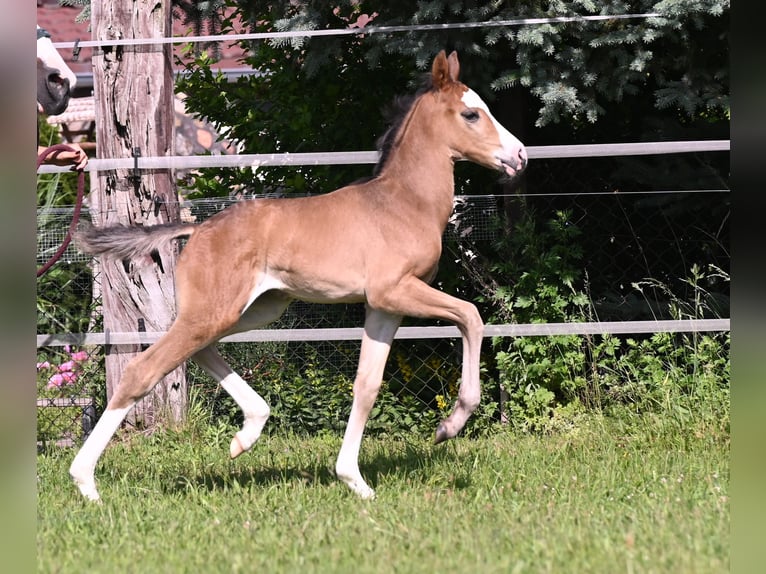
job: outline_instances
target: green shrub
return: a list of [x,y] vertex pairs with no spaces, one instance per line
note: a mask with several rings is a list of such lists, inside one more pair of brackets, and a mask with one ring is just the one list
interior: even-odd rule
[[[657,333],[643,337],[591,336],[563,336],[496,338],[493,342],[495,367],[503,398],[502,417],[521,431],[543,432],[568,428],[587,409],[626,414],[661,413],[675,417],[681,422],[700,417],[728,428],[729,370],[730,334],[724,333]],[[534,214],[528,211],[504,246],[512,253],[504,262],[494,266],[493,271],[505,280],[489,297],[498,308],[495,318],[522,323],[591,321],[595,315],[585,285],[581,251],[576,242],[579,231],[567,212],[558,212],[543,226],[538,225]],[[671,317],[678,319],[708,318],[720,310],[720,301],[706,285],[729,281],[728,275],[717,267],[692,265],[689,278],[682,280],[691,293],[683,298],[659,281],[648,279],[633,285],[640,292],[650,289],[663,295]]]

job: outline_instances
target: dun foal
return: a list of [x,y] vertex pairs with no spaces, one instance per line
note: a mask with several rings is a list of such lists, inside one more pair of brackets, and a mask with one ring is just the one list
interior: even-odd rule
[[120,259],[136,258],[151,252],[161,243],[188,236],[176,268],[177,317],[166,334],[129,364],[103,415],[70,466],[70,473],[85,498],[99,500],[93,472],[103,451],[135,402],[146,395],[163,376],[191,357],[221,385],[243,410],[244,423],[229,445],[232,459],[250,449],[259,437],[270,413],[269,406],[219,355],[214,344],[223,336],[259,327],[278,318],[292,299],[324,303],[357,302],[366,304],[366,316],[350,416],[336,464],[336,475],[363,499],[375,496],[359,471],[358,457],[365,424],[378,394],[390,346],[403,316],[438,318],[457,324],[463,338],[462,379],[454,411],[437,426],[435,443],[455,437],[480,401],[479,367],[484,324],[475,306],[430,287],[441,253],[442,235],[453,208],[454,162],[464,158],[513,177],[526,168],[527,156],[523,144],[495,120],[480,97],[459,81],[458,54],[440,52],[433,61],[429,87],[416,96],[400,122],[385,137],[381,162],[374,178],[321,196],[286,199],[261,199],[237,203],[200,224],[171,224],[149,227],[85,228],[76,239],[84,252]]

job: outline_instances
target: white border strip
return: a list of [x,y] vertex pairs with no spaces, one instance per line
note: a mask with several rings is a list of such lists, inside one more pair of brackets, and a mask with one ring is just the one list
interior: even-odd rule
[[[224,167],[235,168],[254,168],[265,166],[334,165],[375,164],[380,156],[378,151],[352,151],[347,152],[286,153],[276,154],[242,154],[220,155],[178,156],[153,156],[133,158],[110,158],[90,160],[84,171],[90,172],[120,169],[132,169],[137,165],[139,169],[182,169]],[[643,142],[627,143],[537,146],[526,147],[529,159],[581,158],[590,157],[625,156],[730,151],[730,140],[700,140],[694,141]],[[66,167],[43,164],[38,168],[37,173],[57,173],[71,171],[71,167]]]
[[327,36],[424,31],[439,31],[443,30],[551,24],[560,23],[632,19],[662,17],[660,13],[643,13],[635,14],[576,16],[518,19],[475,22],[431,24],[388,26],[369,26],[358,28],[311,30],[295,30],[279,32],[232,34],[152,38],[122,39],[54,42],[53,47],[59,48],[91,47],[170,44],[185,43],[258,40]]
[[[484,337],[509,337],[567,335],[642,334],[662,332],[713,332],[730,330],[730,319],[698,319],[694,320],[669,320],[645,321],[556,323],[485,325]],[[364,328],[336,328],[310,329],[263,329],[244,332],[222,338],[220,342],[272,342],[361,340]],[[48,334],[37,335],[37,348],[48,347],[102,345],[131,345],[155,343],[165,332],[108,333]],[[401,327],[397,332],[395,339],[419,339],[460,338],[458,327],[449,326],[435,327]]]

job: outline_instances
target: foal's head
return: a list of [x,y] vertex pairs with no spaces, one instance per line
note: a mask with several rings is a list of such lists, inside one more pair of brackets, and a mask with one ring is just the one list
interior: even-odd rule
[[442,50],[433,61],[430,79],[430,87],[414,101],[411,113],[416,113],[416,108],[427,107],[430,118],[429,123],[433,137],[448,146],[451,157],[455,160],[466,159],[495,170],[502,171],[510,177],[514,177],[523,171],[527,164],[527,153],[522,143],[495,119],[484,102],[475,92],[459,81],[459,65],[457,53],[453,51],[448,58]]
[[51,42],[50,35],[46,30],[37,25],[37,95],[38,111],[50,115],[56,115],[61,113],[67,108],[72,90],[76,83],[76,76],[66,64],[61,56]]

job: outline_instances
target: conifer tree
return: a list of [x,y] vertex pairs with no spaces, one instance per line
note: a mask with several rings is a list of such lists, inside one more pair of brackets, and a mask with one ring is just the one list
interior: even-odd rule
[[[470,56],[484,64],[494,90],[501,91],[514,86],[523,86],[540,102],[536,123],[538,127],[565,120],[594,123],[604,115],[606,106],[642,91],[651,90],[657,108],[673,108],[688,118],[699,114],[728,115],[728,44],[729,0],[610,0],[597,2],[590,0],[555,0],[543,3],[531,1],[469,3],[450,0],[430,0],[426,2],[339,0],[330,4],[317,0],[283,3],[245,1],[235,2],[248,17],[256,16],[271,22],[277,31],[338,27],[342,22],[337,15],[356,14],[376,14],[373,25],[425,24],[571,16],[612,15],[657,13],[656,17],[591,22],[587,21],[432,32],[373,34],[367,37],[365,58],[372,67],[393,52],[411,57],[421,69],[426,67],[434,53],[445,46],[459,50],[464,59]],[[332,59],[331,42],[299,39],[291,41],[291,48],[306,50],[305,65],[310,75]],[[324,47],[313,51],[312,42]]]
[[[201,35],[205,32],[211,34],[219,34],[223,14],[222,9],[225,4],[225,0],[172,0],[173,16],[182,20],[183,24],[192,26],[195,35]],[[59,0],[62,6],[80,7],[81,11],[76,18],[76,22],[86,22],[91,20],[91,6],[92,0]]]

